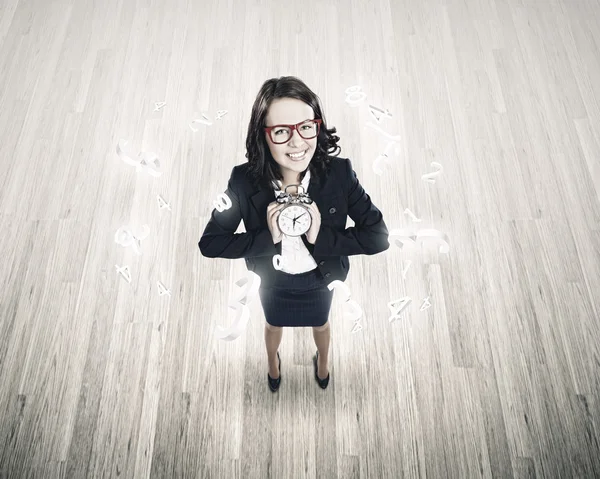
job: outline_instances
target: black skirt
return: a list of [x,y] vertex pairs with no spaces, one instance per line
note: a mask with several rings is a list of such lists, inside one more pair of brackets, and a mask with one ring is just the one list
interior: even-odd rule
[[327,287],[327,283],[317,268],[313,270],[298,274],[289,274],[282,271],[276,271],[276,280],[270,288],[259,287],[259,295],[266,320],[271,326],[286,327],[317,327],[322,326],[327,322],[332,302],[334,291],[330,291]]

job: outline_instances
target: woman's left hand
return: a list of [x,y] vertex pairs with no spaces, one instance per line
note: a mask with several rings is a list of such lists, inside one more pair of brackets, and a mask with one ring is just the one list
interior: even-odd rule
[[318,208],[314,200],[311,204],[307,205],[312,218],[312,223],[309,229],[306,234],[307,241],[311,244],[315,244],[320,229],[321,223],[321,216]]

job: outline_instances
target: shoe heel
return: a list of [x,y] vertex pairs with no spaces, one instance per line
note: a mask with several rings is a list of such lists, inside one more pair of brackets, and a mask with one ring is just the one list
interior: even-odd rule
[[313,358],[314,368],[314,372],[315,378],[318,384],[322,389],[326,389],[329,383],[330,378],[330,374],[328,372],[328,376],[324,379],[320,379],[318,376],[318,349],[316,353],[316,354]]
[[271,378],[269,374],[268,375],[268,383],[269,387],[272,392],[276,392],[279,388],[281,381],[281,361],[280,356],[278,351],[277,350],[277,355],[279,362],[279,377],[276,379]]

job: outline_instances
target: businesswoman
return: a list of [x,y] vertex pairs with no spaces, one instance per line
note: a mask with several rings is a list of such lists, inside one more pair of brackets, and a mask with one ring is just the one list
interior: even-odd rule
[[[200,251],[205,257],[245,258],[247,267],[261,278],[259,294],[266,321],[264,334],[268,361],[268,385],[274,393],[281,384],[281,363],[278,350],[282,337],[283,327],[312,327],[317,351],[313,359],[315,378],[320,388],[327,388],[330,378],[328,363],[330,336],[329,315],[333,294],[326,286],[334,280],[345,281],[349,270],[348,256],[361,254],[372,255],[389,249],[388,231],[381,213],[361,186],[349,160],[336,157],[340,150],[335,128],[328,129],[318,97],[299,78],[287,76],[268,80],[262,86],[253,105],[246,141],[248,163],[233,167],[225,194],[231,199],[231,207],[221,212],[214,210],[199,242]],[[306,204],[310,217],[310,228],[301,236],[286,236],[279,228],[278,217],[287,204],[275,201],[280,193],[307,193],[313,203]],[[234,235],[242,218],[247,232]],[[354,220],[356,226],[345,228],[348,215]],[[273,262],[274,255],[280,255],[282,260],[276,269]]]

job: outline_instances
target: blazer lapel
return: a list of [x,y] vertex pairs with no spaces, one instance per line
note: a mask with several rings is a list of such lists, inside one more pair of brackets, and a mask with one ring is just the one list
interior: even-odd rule
[[[250,195],[250,199],[255,215],[260,219],[260,223],[265,225],[267,224],[266,215],[266,208],[271,202],[275,201],[274,189],[269,189],[261,185]],[[319,186],[320,186],[318,178],[314,175],[311,174],[307,194],[318,204],[320,204],[321,194]]]

